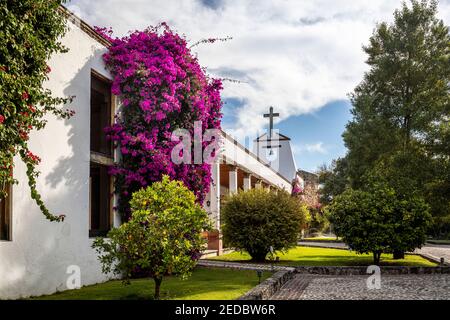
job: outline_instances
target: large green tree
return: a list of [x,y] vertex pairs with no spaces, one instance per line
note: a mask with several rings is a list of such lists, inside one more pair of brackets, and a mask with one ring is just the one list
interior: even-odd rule
[[403,3],[402,7],[394,12],[394,20],[392,24],[384,23],[378,24],[367,46],[363,48],[368,57],[367,63],[370,67],[364,78],[351,95],[353,119],[347,126],[343,136],[348,152],[345,159],[347,180],[352,188],[360,189],[367,184],[367,177],[374,172],[381,174],[400,197],[423,196],[431,207],[434,216],[439,217],[450,215],[450,164],[449,135],[450,105],[449,85],[450,81],[450,39],[449,28],[437,16],[437,1],[413,0],[409,4]]

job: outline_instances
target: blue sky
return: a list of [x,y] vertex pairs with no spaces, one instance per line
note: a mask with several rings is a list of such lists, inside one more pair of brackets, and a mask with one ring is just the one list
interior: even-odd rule
[[[198,46],[192,49],[211,77],[232,78],[241,82],[225,82],[222,97],[225,102],[223,127],[239,141],[252,140],[267,126],[267,121],[262,116],[272,104],[281,117],[274,123],[280,132],[291,137],[298,167],[308,170],[314,170],[320,165],[344,154],[345,150],[341,138],[345,125],[350,118],[349,111],[348,95],[362,79],[367,67],[362,47],[366,44],[377,23],[383,21],[392,22],[394,9],[401,7],[402,0],[217,0],[103,0],[99,1],[83,0],[74,0],[66,4],[68,8],[92,26],[112,27],[116,35],[121,36],[132,30],[141,30],[164,21],[191,43],[207,38],[218,37],[233,37],[230,41]],[[438,8],[440,17],[447,25],[450,21],[450,0],[440,0]]]
[[[345,155],[346,149],[343,142],[342,134],[348,121],[351,120],[351,105],[348,100],[342,100],[329,103],[316,111],[309,113],[290,117],[282,121],[275,124],[274,128],[279,130],[279,132],[291,138],[291,143],[296,161],[297,166],[304,170],[311,171],[315,171],[317,167],[325,163],[329,164],[331,160]],[[243,102],[235,99],[231,99],[226,101],[224,108],[224,115],[222,123],[226,131],[236,123],[236,117],[238,113],[233,110],[238,106],[242,106]],[[240,139],[242,144],[251,149],[251,137]],[[264,129],[268,130],[268,119],[266,119],[266,125]],[[273,112],[278,112],[275,107]]]

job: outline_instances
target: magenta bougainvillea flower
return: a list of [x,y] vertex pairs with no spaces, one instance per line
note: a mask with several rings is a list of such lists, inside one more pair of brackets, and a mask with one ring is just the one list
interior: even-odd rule
[[186,40],[175,33],[164,22],[158,26],[135,32],[123,38],[113,38],[109,29],[97,29],[113,43],[103,58],[113,77],[112,92],[121,98],[122,107],[114,125],[105,129],[109,138],[121,152],[121,161],[109,169],[109,173],[116,178],[116,191],[119,195],[119,210],[126,218],[129,214],[128,203],[131,193],[154,182],[159,181],[164,174],[181,181],[195,193],[198,201],[202,202],[209,189],[211,178],[211,168],[209,164],[174,164],[171,160],[171,151],[177,143],[170,140],[173,130],[180,128],[186,129],[193,133],[194,121],[201,121],[203,130],[220,128],[221,120],[221,101],[220,92],[222,85],[220,80],[209,78],[199,64],[197,59],[189,50]]
[[292,191],[292,195],[296,195],[301,194],[303,193],[303,189],[298,185],[296,183],[293,187]]

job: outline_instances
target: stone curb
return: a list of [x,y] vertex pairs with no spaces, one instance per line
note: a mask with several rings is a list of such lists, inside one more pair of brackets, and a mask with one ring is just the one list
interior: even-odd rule
[[[367,275],[367,266],[353,267],[349,267],[341,266],[343,267],[333,266],[302,266],[294,268],[297,274],[307,274],[330,275]],[[406,274],[450,274],[450,267],[446,266],[442,267],[425,267],[403,266],[381,266],[380,268],[381,274],[397,275]]]
[[219,268],[228,268],[242,270],[266,271],[271,272],[276,271],[273,275],[237,299],[240,300],[267,300],[274,294],[289,280],[293,279],[295,272],[295,268],[291,267],[263,265],[244,263],[238,263],[218,261],[210,261],[200,260],[197,265],[202,267]]
[[276,292],[280,290],[283,285],[294,277],[295,268],[288,268],[285,270],[279,271],[264,281],[260,284],[249,291],[242,296],[237,299],[239,300],[269,300]]
[[[438,264],[440,265],[441,261],[440,262],[440,258],[437,257],[426,253],[420,253],[414,252],[416,253],[412,253],[420,256],[425,259]],[[450,263],[446,262],[444,262],[444,266],[449,267],[450,265]]]

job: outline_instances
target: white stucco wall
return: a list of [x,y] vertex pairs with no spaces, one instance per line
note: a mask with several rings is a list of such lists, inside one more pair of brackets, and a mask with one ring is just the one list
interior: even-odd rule
[[66,290],[67,269],[71,264],[81,267],[81,284],[86,285],[101,282],[107,279],[102,273],[95,253],[91,248],[92,240],[88,237],[89,225],[89,177],[90,143],[89,135],[90,121],[90,78],[92,69],[108,77],[101,56],[106,51],[105,47],[85,33],[77,26],[69,22],[69,30],[62,42],[71,50],[67,53],[56,55],[49,61],[52,71],[46,87],[50,88],[55,96],[77,96],[69,107],[77,112],[70,120],[58,120],[50,115],[45,129],[32,134],[29,148],[43,159],[39,167],[41,174],[38,180],[38,189],[51,212],[66,215],[65,221],[60,223],[47,221],[35,203],[31,198],[24,166],[19,158],[15,159],[15,168],[14,173],[20,184],[13,186],[12,242],[0,241],[0,299],[7,299],[54,293],[56,291]]
[[247,150],[233,139],[226,135],[222,140],[222,154],[227,160],[231,160],[232,162],[261,177],[273,185],[290,192],[292,188],[290,181],[280,176],[278,171],[266,164],[254,154],[248,150]]

